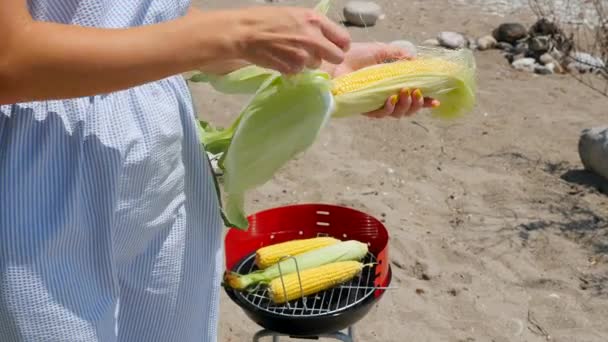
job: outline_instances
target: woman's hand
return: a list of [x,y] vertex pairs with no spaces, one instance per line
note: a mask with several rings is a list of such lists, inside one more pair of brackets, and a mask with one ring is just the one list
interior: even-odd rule
[[[407,59],[412,58],[406,51],[390,44],[376,43],[354,43],[350,49],[346,54],[343,62],[339,64],[324,63],[321,68],[335,77],[369,66],[385,62],[386,60],[399,59]],[[363,114],[370,117],[381,118],[388,116],[398,118],[410,116],[425,107],[435,107],[439,106],[439,101],[429,98],[425,98],[419,89],[403,89],[398,95],[394,95],[388,98],[384,106],[377,110]]]
[[236,37],[227,37],[236,41],[237,58],[243,59],[260,66],[270,68],[286,74],[296,73],[305,68],[317,69],[325,61],[338,65],[344,61],[345,52],[350,48],[350,37],[347,31],[327,18],[311,9],[284,7],[257,7],[239,10],[241,14],[238,19],[235,32]]

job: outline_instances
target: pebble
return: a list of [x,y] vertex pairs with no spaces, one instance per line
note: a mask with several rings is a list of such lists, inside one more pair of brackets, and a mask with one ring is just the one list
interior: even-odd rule
[[604,126],[602,127],[595,127],[584,129],[581,133],[578,146],[579,154],[582,163],[587,170],[597,174],[608,180],[608,126]]
[[512,65],[515,69],[523,71],[534,72],[535,70],[536,64],[537,66],[535,59],[531,58],[523,58],[519,59],[512,62]]
[[547,53],[543,53],[539,58],[539,61],[543,64],[545,65],[550,63],[554,63],[555,64],[556,62],[554,58],[551,54]]
[[497,43],[496,39],[492,36],[488,35],[478,38],[476,43],[479,50],[486,50],[491,49],[495,47]]
[[370,1],[349,1],[345,6],[343,12],[345,18],[348,23],[358,26],[368,27],[370,26],[374,26],[382,14],[382,9],[377,3]]
[[514,48],[512,44],[504,42],[497,42],[496,44],[496,48],[502,50],[509,51],[513,49]]
[[591,72],[605,67],[604,62],[600,58],[593,56],[588,53],[580,52],[574,52],[571,57],[574,61],[571,67],[581,72]]
[[437,37],[440,45],[447,48],[455,49],[464,48],[467,44],[467,40],[462,34],[448,31],[445,31],[440,33]]
[[506,42],[512,44],[514,44],[521,39],[525,38],[527,35],[527,31],[525,27],[521,24],[517,23],[503,23],[494,30],[492,34],[495,39],[500,42]]
[[423,42],[422,44],[428,46],[440,46],[439,40],[435,38],[431,38],[433,39],[428,39]]
[[550,45],[550,41],[549,37],[545,36],[539,36],[531,39],[528,44],[529,49],[534,53],[538,55],[542,54],[548,51],[549,51]]
[[415,57],[417,54],[417,47],[412,42],[405,40],[397,40],[390,42],[390,44],[398,47],[406,51],[407,51],[410,56]]
[[544,75],[553,74],[555,68],[554,64],[550,63],[546,65],[538,65],[538,64],[534,66],[534,72],[537,74]]

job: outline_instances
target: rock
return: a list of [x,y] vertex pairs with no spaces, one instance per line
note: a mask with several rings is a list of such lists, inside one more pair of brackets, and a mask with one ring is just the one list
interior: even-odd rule
[[512,44],[504,42],[497,42],[495,46],[497,47],[495,48],[506,51],[510,51],[514,48]]
[[518,54],[512,55],[512,61],[515,61],[520,60],[526,58],[526,55],[523,53]]
[[428,39],[423,42],[422,44],[428,46],[440,46],[438,39],[432,38],[433,39]]
[[472,50],[474,50],[478,48],[477,43],[475,39],[471,37],[467,37],[466,40],[466,47]]
[[553,60],[559,61],[561,62],[564,56],[564,54],[560,51],[557,49],[553,49],[548,53],[555,59]]
[[534,54],[539,56],[549,51],[550,47],[550,38],[547,36],[537,36],[529,40],[528,45],[529,50]]
[[516,42],[526,37],[527,36],[527,32],[526,28],[522,25],[518,23],[503,23],[493,31],[492,36],[499,42],[506,42],[512,44],[516,44]]
[[534,72],[537,65],[535,59],[531,58],[520,58],[522,59],[515,60],[512,62],[512,66],[517,70],[523,71]]
[[529,32],[531,36],[551,36],[560,33],[558,26],[554,23],[550,21],[545,18],[541,18],[534,24],[530,28]]
[[396,40],[391,42],[390,43],[390,44],[398,47],[407,51],[410,56],[415,57],[417,54],[417,48],[412,42],[405,40]]
[[511,52],[514,54],[527,54],[528,50],[528,44],[524,42],[520,42],[511,49]]
[[608,180],[608,126],[596,127],[584,129],[581,133],[578,146],[579,154],[581,160],[585,168],[586,169],[599,175]]
[[439,44],[444,47],[454,49],[464,48],[467,44],[467,40],[462,34],[454,32],[445,31],[440,33],[437,37]]
[[534,72],[537,74],[544,75],[553,74],[555,66],[551,63],[550,63],[546,65],[540,65],[536,64],[534,68]]
[[554,58],[550,53],[544,53],[539,57],[539,61],[544,65],[546,65],[552,63],[557,64],[557,62]]
[[571,68],[577,70],[582,73],[591,72],[596,71],[605,67],[605,63],[599,58],[583,52],[574,52],[570,58],[574,61],[569,65],[569,69]]
[[496,39],[492,36],[488,35],[478,38],[476,44],[479,50],[486,50],[491,49],[495,47],[497,43]]
[[370,1],[349,1],[345,6],[343,12],[345,18],[347,22],[353,25],[367,27],[376,25],[377,20],[382,16],[382,10],[380,6],[374,2]]

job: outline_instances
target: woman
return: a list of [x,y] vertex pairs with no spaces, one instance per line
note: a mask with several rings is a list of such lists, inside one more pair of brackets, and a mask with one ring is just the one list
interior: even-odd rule
[[[198,144],[197,128],[189,91],[180,73],[195,69],[224,74],[249,62],[292,74],[306,67],[322,67],[335,75],[391,58],[405,57],[404,52],[384,45],[352,44],[345,30],[306,8],[267,7],[205,12],[191,8],[188,0],[4,0],[0,1],[0,221],[0,341],[215,341],[217,337],[219,290],[223,256],[221,246],[222,229],[211,172]],[[390,98],[384,107],[366,115],[377,117],[411,115],[423,106],[437,105],[417,92],[403,91],[400,98]]]

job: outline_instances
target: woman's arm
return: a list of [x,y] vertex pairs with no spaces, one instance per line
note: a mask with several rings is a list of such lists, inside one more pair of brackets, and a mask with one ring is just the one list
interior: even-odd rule
[[338,62],[343,58],[342,51],[348,47],[349,36],[336,25],[306,9],[284,8],[263,8],[206,12],[194,11],[183,17],[169,22],[128,29],[101,29],[34,21],[29,14],[25,0],[1,0],[0,6],[0,104],[39,100],[79,97],[116,91],[209,65],[225,60],[243,60],[286,72],[297,71],[305,66],[316,63],[318,58]]

